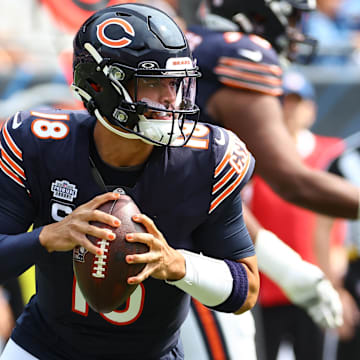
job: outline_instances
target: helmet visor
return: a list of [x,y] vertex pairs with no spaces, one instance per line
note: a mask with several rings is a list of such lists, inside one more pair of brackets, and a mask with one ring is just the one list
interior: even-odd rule
[[[184,131],[184,125],[185,119],[189,116],[194,115],[191,119],[195,129],[199,109],[195,104],[196,84],[196,78],[200,76],[198,69],[191,63],[189,67],[190,68],[172,69],[147,68],[137,69],[132,68],[132,75],[127,78],[124,75],[124,81],[121,81],[122,76],[120,66],[116,64],[110,65],[109,76],[111,81],[116,89],[124,94],[121,101],[113,115],[117,126],[123,127],[139,136],[156,144],[169,146],[173,144],[178,138],[182,139],[181,145],[174,146],[184,146],[192,134]],[[118,111],[121,117],[126,114],[123,118],[126,122],[122,121],[122,118],[116,116]],[[183,61],[181,57],[176,63]],[[125,70],[125,65],[121,67]],[[127,121],[129,118],[133,122]]]
[[178,72],[168,72],[160,77],[157,75],[135,75],[135,87],[131,90],[131,85],[129,91],[132,96],[135,103],[142,102],[145,106],[144,114],[147,118],[160,119],[167,119],[171,118],[180,119],[182,115],[195,113],[198,110],[195,104],[196,84],[196,77],[179,75]]

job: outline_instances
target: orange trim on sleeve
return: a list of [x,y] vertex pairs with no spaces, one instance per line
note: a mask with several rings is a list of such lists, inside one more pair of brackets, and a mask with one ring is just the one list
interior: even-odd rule
[[280,66],[272,64],[258,64],[251,62],[234,58],[226,57],[221,57],[219,63],[219,64],[224,65],[243,68],[244,69],[259,71],[266,72],[277,76],[281,76],[283,72]]
[[12,169],[23,178],[25,179],[25,174],[23,169],[14,162],[4,150],[1,145],[1,155],[4,159],[6,163],[7,162]]
[[241,82],[243,81],[229,79],[224,77],[220,77],[219,79],[221,83],[230,87],[255,91],[264,94],[274,96],[279,96],[283,94],[283,92],[282,88],[269,88],[255,84],[251,84],[246,82]]
[[235,169],[233,168],[231,168],[225,176],[213,186],[213,189],[212,194],[216,193],[217,191],[225,185],[234,174],[235,173]]
[[23,187],[25,187],[21,179],[6,166],[0,158],[0,167],[3,172],[19,185]]
[[11,137],[7,129],[7,122],[6,126],[3,127],[3,132],[5,140],[8,145],[10,149],[14,154],[15,156],[21,160],[22,160],[22,153],[20,149],[17,146]]
[[212,201],[210,206],[209,213],[210,213],[224,200],[233,192],[240,183],[244,176],[248,170],[250,162],[250,155],[247,160],[247,162],[243,170],[239,175],[237,179],[218,196]]
[[217,66],[215,69],[215,73],[219,75],[227,75],[242,79],[247,79],[251,81],[254,81],[269,85],[280,87],[282,86],[282,79],[278,77],[274,77],[271,75],[269,76],[268,74],[264,75],[249,73],[240,70],[236,70],[233,68],[231,68],[223,66]]

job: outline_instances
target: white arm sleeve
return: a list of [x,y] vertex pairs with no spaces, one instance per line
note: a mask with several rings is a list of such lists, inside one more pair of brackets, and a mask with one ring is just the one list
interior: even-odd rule
[[[263,229],[258,232],[256,239],[255,248],[259,269],[280,286],[293,302],[295,297],[297,303],[302,296],[301,292],[311,284],[313,284],[322,279],[324,275],[320,268],[302,260],[299,254],[292,249],[271,232]],[[304,292],[303,296],[307,296]]]
[[259,269],[267,275],[280,286],[292,302],[300,306],[306,310],[315,323],[324,328],[334,328],[342,325],[343,321],[342,314],[342,305],[338,294],[329,281],[324,276],[323,272],[316,266],[307,262],[302,260],[300,256],[272,233],[263,229],[258,232],[255,246],[258,262]]
[[206,306],[216,306],[224,302],[231,294],[233,286],[233,278],[230,269],[224,261],[205,256],[184,250],[177,250],[181,252],[185,259],[186,265],[186,274],[182,279],[175,281],[165,281],[169,284],[176,286],[196,299]]

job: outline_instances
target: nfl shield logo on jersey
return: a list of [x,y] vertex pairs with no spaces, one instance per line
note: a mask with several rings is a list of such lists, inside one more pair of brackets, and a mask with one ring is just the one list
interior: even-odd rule
[[51,191],[53,192],[53,196],[56,198],[69,201],[73,201],[74,197],[75,199],[78,191],[75,185],[69,183],[69,182],[65,180],[59,181],[61,180],[57,180],[51,184]]
[[84,262],[84,258],[88,250],[81,246],[80,246],[73,248],[73,260],[79,262]]

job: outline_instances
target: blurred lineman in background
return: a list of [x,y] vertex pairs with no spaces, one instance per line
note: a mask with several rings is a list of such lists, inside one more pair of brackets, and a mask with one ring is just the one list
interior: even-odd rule
[[[266,360],[276,360],[280,345],[285,341],[292,345],[297,360],[317,360],[322,359],[324,340],[324,332],[309,316],[304,310],[292,304],[280,288],[270,279],[265,275],[261,273],[261,288],[259,302],[261,306],[261,319],[265,343],[266,355]],[[289,70],[285,73],[283,79],[283,93],[282,102],[284,113],[284,121],[289,132],[303,161],[312,168],[325,169],[329,160],[343,151],[344,145],[342,139],[320,136],[312,133],[309,129],[316,120],[316,107],[314,90],[311,84],[301,73]],[[318,256],[330,256],[328,251],[324,254],[317,254],[315,245],[316,225],[317,214],[308,210],[296,206],[281,199],[260,177],[255,175],[251,183],[249,206],[255,216],[262,226],[275,234],[300,255],[304,260],[319,266]],[[328,269],[322,269],[330,279]],[[322,239],[324,243],[329,243],[327,239]],[[332,151],[327,151],[330,147]]]
[[[247,142],[257,158],[256,173],[262,177],[277,194],[296,205],[305,207],[311,210],[344,217],[358,218],[359,189],[340,178],[306,166],[299,155],[294,142],[284,124],[281,104],[278,98],[282,93],[282,69],[280,65],[296,58],[296,49],[299,44],[308,50],[308,55],[312,56],[314,49],[314,41],[305,37],[297,28],[303,11],[310,11],[314,9],[314,1],[268,1],[234,2],[226,1],[209,3],[210,13],[204,20],[205,26],[194,26],[189,29],[188,37],[194,49],[194,54],[202,71],[203,75],[198,84],[198,102],[201,108],[201,121],[216,123],[230,129]],[[307,310],[311,317],[322,327],[335,327],[341,325],[341,307],[339,299],[332,286],[326,281],[326,286],[319,285],[324,275],[318,268],[299,261],[300,257],[284,245],[271,233],[262,229],[252,220],[247,222],[252,238],[256,240],[256,246],[259,268],[280,286],[292,301]],[[228,336],[231,320],[220,321],[215,313],[210,315],[214,318],[205,322],[216,325],[217,337],[202,337],[206,342],[202,347],[211,359],[221,346],[224,358],[240,354],[247,358],[252,358],[242,346],[232,352],[233,345]],[[200,321],[203,317],[195,303],[193,307],[195,322],[206,336],[206,326],[202,326]],[[298,284],[307,282],[307,291],[293,291]],[[183,331],[185,336],[191,336],[190,331]],[[249,337],[253,327],[247,326]],[[210,344],[212,339],[216,340],[214,344]]]

